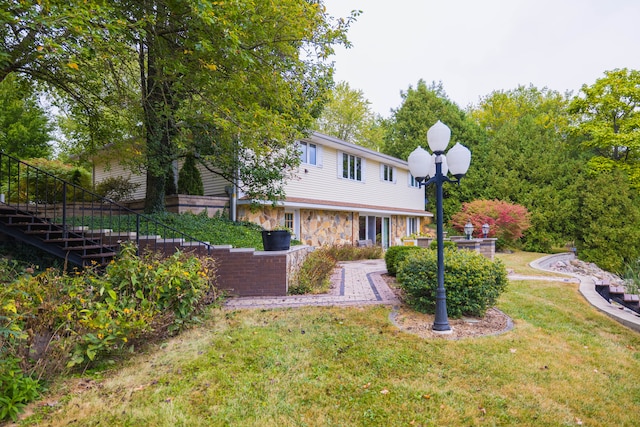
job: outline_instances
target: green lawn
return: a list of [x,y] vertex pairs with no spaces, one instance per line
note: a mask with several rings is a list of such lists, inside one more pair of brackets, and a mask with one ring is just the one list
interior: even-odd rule
[[499,301],[499,308],[513,318],[516,328],[502,335],[453,341],[442,339],[425,340],[397,330],[389,320],[390,307],[343,308],[314,308],[242,311],[212,309],[205,324],[134,357],[117,370],[56,382],[23,425],[49,426],[474,426],[478,425],[637,426],[640,415],[640,335],[597,312],[577,293],[577,285],[558,282],[514,281]]

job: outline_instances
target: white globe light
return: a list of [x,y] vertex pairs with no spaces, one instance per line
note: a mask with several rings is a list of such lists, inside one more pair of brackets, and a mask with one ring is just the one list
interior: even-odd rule
[[431,157],[429,153],[425,150],[419,146],[409,155],[408,159],[409,169],[412,176],[417,179],[422,179],[428,176],[430,161],[431,163]]
[[454,147],[447,152],[450,173],[456,177],[456,178],[460,178],[465,175],[468,170],[470,165],[471,155],[471,151],[460,143],[456,143]]
[[430,149],[435,153],[443,153],[446,149],[449,143],[451,135],[451,131],[449,127],[444,124],[439,120],[427,131],[427,138]]

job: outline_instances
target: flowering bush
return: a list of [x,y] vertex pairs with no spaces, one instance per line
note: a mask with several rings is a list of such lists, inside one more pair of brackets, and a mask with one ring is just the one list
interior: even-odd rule
[[510,245],[514,244],[522,237],[524,232],[531,226],[529,211],[524,206],[503,201],[495,200],[477,200],[462,205],[461,211],[453,215],[451,222],[453,227],[460,232],[464,232],[464,226],[469,220],[474,226],[474,230],[478,233],[484,223],[489,224],[490,228],[488,237],[495,237],[499,239],[499,246]]

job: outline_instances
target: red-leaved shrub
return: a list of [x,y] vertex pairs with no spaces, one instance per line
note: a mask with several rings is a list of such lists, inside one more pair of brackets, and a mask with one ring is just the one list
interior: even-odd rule
[[463,204],[461,211],[453,215],[451,222],[453,227],[463,233],[465,224],[469,221],[474,225],[474,236],[479,238],[482,234],[481,228],[484,223],[489,224],[490,228],[488,237],[495,237],[504,241],[505,244],[515,243],[531,225],[529,212],[524,206],[503,201],[495,200],[475,200],[475,201]]

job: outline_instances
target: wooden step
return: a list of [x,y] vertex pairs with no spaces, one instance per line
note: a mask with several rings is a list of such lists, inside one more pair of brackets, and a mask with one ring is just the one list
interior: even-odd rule
[[624,294],[623,300],[626,306],[627,305],[640,306],[640,296],[633,294]]
[[625,293],[625,288],[622,286],[618,286],[610,285],[609,288],[609,293],[612,294],[624,295]]

